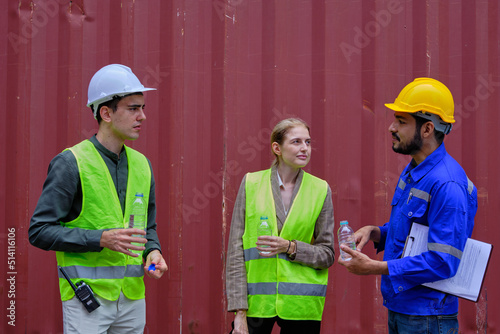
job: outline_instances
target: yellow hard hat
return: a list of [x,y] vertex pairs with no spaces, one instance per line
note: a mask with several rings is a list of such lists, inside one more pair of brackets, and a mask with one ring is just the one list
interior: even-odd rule
[[452,94],[444,84],[437,80],[430,78],[422,77],[424,78],[417,78],[412,82],[405,86],[399,94],[394,103],[385,104],[385,106],[395,111],[412,113],[416,113],[420,111],[424,113],[429,113],[437,115],[446,123],[454,123],[454,103]]

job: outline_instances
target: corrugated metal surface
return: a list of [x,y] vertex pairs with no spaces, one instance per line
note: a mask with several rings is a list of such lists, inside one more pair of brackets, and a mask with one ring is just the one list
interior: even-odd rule
[[[267,137],[276,121],[292,114],[307,120],[312,128],[314,152],[308,171],[327,180],[333,189],[336,221],[347,219],[357,228],[367,224],[382,224],[388,218],[390,202],[399,172],[409,160],[392,152],[387,128],[393,116],[382,104],[393,100],[403,86],[418,76],[433,76],[448,85],[455,97],[457,124],[446,142],[448,150],[464,167],[479,189],[479,208],[473,237],[494,244],[500,231],[496,222],[500,215],[499,134],[499,1],[397,1],[213,0],[125,1],[9,0],[0,2],[0,100],[3,106],[0,121],[0,213],[0,263],[2,275],[0,287],[2,314],[10,315],[9,304],[15,301],[15,328],[2,316],[2,333],[62,333],[61,309],[56,279],[55,255],[29,246],[26,232],[51,158],[66,147],[94,134],[98,126],[85,106],[87,85],[93,73],[107,63],[121,63],[131,66],[145,84],[159,89],[146,95],[148,113],[141,139],[131,145],[146,154],[153,163],[157,184],[159,234],[170,271],[160,281],[147,280],[147,333],[228,333],[232,316],[225,311],[224,280],[225,252],[234,198],[244,173],[268,167],[271,159]],[[386,314],[379,291],[379,277],[355,277],[336,264],[332,267],[322,332],[386,333]],[[461,333],[499,333],[500,289],[497,283],[500,263],[494,253],[479,303],[463,301],[460,308]],[[8,238],[15,239],[15,268],[8,269]]]

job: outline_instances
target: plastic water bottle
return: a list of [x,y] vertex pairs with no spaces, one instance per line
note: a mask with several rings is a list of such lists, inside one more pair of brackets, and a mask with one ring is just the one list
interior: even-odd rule
[[[129,228],[134,228],[138,229],[145,230],[146,226],[146,206],[143,199],[143,193],[136,193],[134,201],[132,204],[131,211],[129,219]],[[133,253],[142,254],[142,250],[132,250]],[[133,245],[140,246],[144,246],[144,244],[138,243],[132,243]],[[140,237],[144,238],[144,235],[131,235],[134,237]]]
[[[270,225],[268,221],[268,217],[266,216],[261,216],[260,223],[257,230],[257,236],[271,236],[272,234],[272,230]],[[259,251],[259,254],[268,254],[271,252],[269,251]],[[268,246],[260,246],[264,248],[270,247]]]
[[[344,244],[348,246],[350,248],[354,250],[356,250],[356,245],[354,236],[354,232],[350,226],[348,225],[348,221],[344,220],[345,221],[340,221],[340,228],[339,228],[337,233],[338,237],[339,247]],[[348,261],[349,261],[353,258],[351,256],[340,249],[341,256],[343,260]]]

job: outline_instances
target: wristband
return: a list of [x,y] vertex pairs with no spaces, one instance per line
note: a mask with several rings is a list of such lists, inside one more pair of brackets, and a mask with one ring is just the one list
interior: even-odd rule
[[286,251],[287,255],[290,248],[291,244],[291,240],[289,240],[289,245]]

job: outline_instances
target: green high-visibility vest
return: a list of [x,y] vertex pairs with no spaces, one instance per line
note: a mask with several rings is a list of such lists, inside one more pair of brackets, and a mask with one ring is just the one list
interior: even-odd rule
[[[125,209],[123,213],[113,180],[104,161],[95,147],[88,139],[68,149],[75,155],[79,172],[82,190],[82,207],[80,215],[72,221],[66,223],[60,222],[64,226],[70,228],[78,228],[94,230],[118,228],[128,228],[128,218],[130,214],[131,205],[137,192],[143,193],[145,203],[149,203],[149,198],[151,179],[151,171],[146,157],[140,153],[125,146],[128,165],[128,176]],[[121,290],[127,298],[137,300],[145,297],[144,275],[142,257],[132,257],[109,249],[104,247],[100,252],[89,252],[81,253],[56,251],[57,262],[69,275],[73,283],[82,280],[88,284],[97,295],[109,300],[117,300]],[[61,297],[63,301],[71,299],[74,295],[74,291],[60,272],[59,281]]]
[[267,216],[273,230],[273,234],[289,240],[297,240],[312,244],[315,224],[323,206],[327,193],[328,186],[326,182],[305,172],[298,192],[290,209],[280,234],[278,234],[274,199],[272,194],[271,183],[271,169],[246,175],[245,189],[246,193],[245,230],[243,237],[244,255],[247,275],[248,297],[249,308],[247,312],[247,317],[260,317],[264,318],[278,316],[283,319],[294,320],[321,320],[324,307],[328,277],[328,269],[316,269],[297,263],[291,262],[286,254],[282,253],[270,258],[260,256],[256,248],[257,230],[261,216]]

